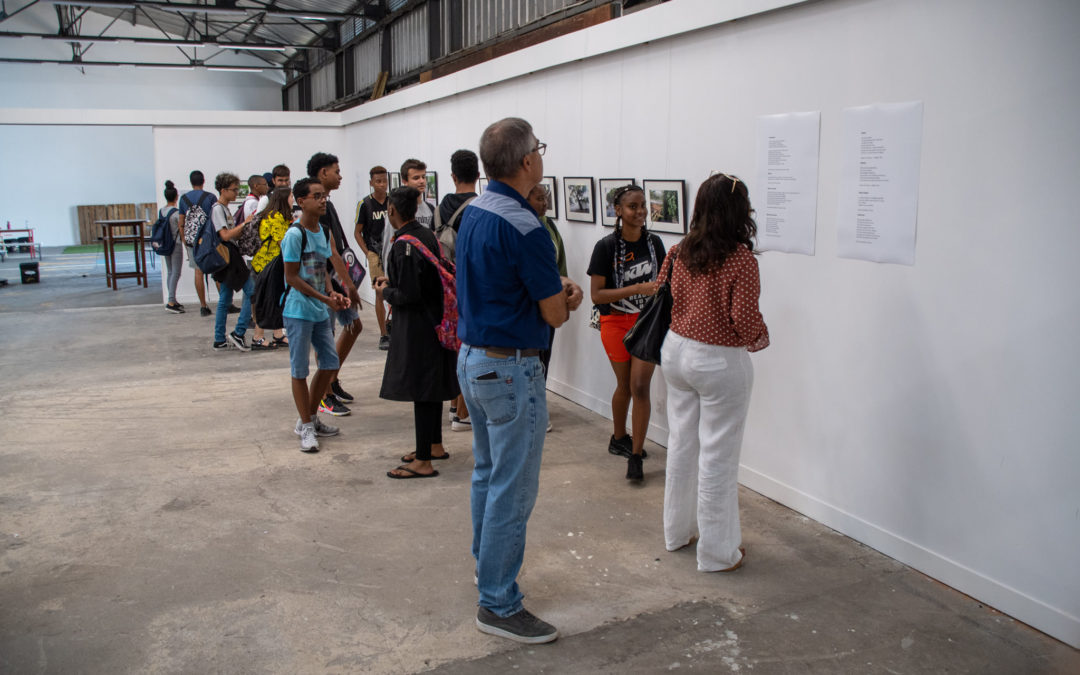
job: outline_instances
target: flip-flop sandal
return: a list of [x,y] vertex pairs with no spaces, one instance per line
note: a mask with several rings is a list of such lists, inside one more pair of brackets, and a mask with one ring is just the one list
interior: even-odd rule
[[286,335],[281,337],[273,337],[273,344],[279,346],[283,346],[287,347],[289,343]]
[[[449,459],[449,454],[447,451],[444,455],[440,456],[430,456],[432,461],[444,460]],[[402,462],[409,463],[415,460],[415,456],[411,458],[407,455],[400,457]]]
[[[439,472],[435,470],[430,474],[422,474],[406,467],[407,466],[399,466],[394,470],[386,472],[388,477],[394,479],[432,478],[438,476]],[[395,475],[392,471],[403,471],[412,475]]]

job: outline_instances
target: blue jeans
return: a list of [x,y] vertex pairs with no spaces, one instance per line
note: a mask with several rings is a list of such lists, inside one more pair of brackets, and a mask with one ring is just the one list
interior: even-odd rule
[[[232,289],[223,284],[219,292],[219,298],[215,320],[215,342],[221,342],[225,341],[226,329],[227,311],[233,300],[234,294]],[[235,329],[235,333],[242,338],[246,332],[251,316],[251,300],[254,290],[254,277],[250,274],[242,289],[243,295],[241,307]]]
[[473,532],[472,552],[477,561],[479,605],[503,618],[522,610],[522,595],[516,581],[523,559],[527,523],[537,496],[540,464],[548,417],[543,369],[538,357],[490,358],[482,350],[462,344],[458,360],[458,379],[472,420],[474,463],[471,492],[471,509]]
[[305,379],[309,375],[310,353],[314,346],[316,359],[319,370],[339,370],[340,364],[333,337],[330,318],[317,322],[283,316],[283,323],[289,337],[290,369],[292,378]]

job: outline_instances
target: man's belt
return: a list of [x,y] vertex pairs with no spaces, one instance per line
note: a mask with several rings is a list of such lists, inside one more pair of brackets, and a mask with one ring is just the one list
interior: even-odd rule
[[485,355],[491,358],[503,358],[516,357],[520,354],[521,357],[539,356],[540,350],[535,348],[523,349],[517,349],[487,346],[473,347],[484,350]]

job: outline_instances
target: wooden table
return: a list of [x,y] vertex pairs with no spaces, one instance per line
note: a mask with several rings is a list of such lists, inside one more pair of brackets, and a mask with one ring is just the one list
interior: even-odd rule
[[[130,278],[141,279],[143,287],[148,287],[148,281],[145,254],[145,236],[144,227],[147,222],[143,219],[121,219],[119,220],[100,220],[95,223],[102,227],[106,272],[106,286],[112,286],[113,290],[117,290],[117,280],[123,278]],[[116,271],[115,247],[116,243],[133,243],[134,249],[135,271],[121,273]],[[130,232],[118,232],[125,230]]]

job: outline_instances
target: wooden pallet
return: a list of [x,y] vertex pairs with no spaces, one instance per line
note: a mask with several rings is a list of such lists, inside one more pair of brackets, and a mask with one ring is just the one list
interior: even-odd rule
[[79,240],[81,244],[92,244],[101,241],[102,234],[101,227],[95,223],[101,220],[112,220],[140,218],[151,224],[156,218],[158,206],[156,203],[143,203],[137,204],[129,203],[127,204],[88,205],[77,206],[77,211],[79,234]]

